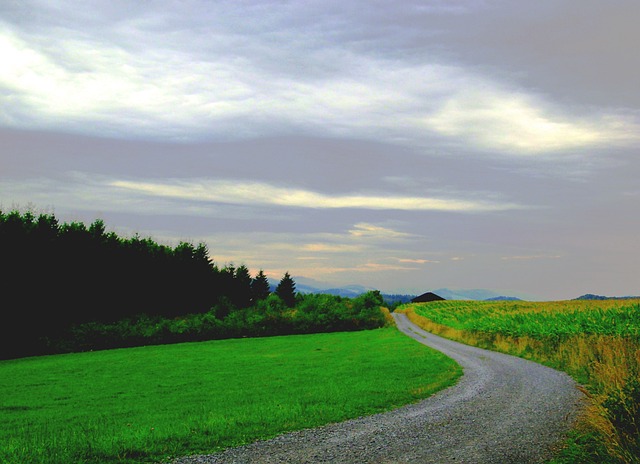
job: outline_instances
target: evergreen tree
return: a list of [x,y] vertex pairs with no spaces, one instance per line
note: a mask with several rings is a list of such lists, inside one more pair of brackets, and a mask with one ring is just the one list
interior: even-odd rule
[[256,276],[251,282],[251,287],[252,301],[254,304],[259,301],[266,299],[270,293],[270,286],[267,278],[262,269],[261,269]]
[[296,300],[295,283],[287,271],[281,280],[278,285],[275,292],[284,302],[288,307],[294,307]]
[[232,264],[227,264],[221,271],[219,285],[220,290],[218,296],[219,303],[224,300],[224,306],[229,308],[237,306],[237,281],[235,277],[236,273],[236,267]]
[[244,265],[240,265],[235,271],[235,300],[234,302],[238,308],[245,308],[251,305],[251,286],[252,280],[248,268]]

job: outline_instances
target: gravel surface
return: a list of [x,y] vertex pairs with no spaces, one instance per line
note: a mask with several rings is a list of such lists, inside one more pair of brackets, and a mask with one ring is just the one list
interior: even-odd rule
[[389,412],[283,435],[273,439],[227,450],[217,454],[185,457],[175,460],[173,464],[254,463],[467,463],[480,464],[484,463],[517,464],[544,462],[551,457],[553,448],[559,444],[575,419],[582,397],[575,383],[568,375],[526,360],[457,343],[423,331],[408,320],[404,314],[393,314],[399,329],[419,342],[437,349],[458,362],[464,368],[464,374],[457,384],[418,403]]

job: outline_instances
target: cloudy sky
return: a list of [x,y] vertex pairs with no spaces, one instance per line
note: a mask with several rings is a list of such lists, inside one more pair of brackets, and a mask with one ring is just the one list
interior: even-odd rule
[[206,244],[217,265],[243,264],[279,279],[285,271],[329,284],[360,284],[393,293],[419,293],[440,287],[492,289],[542,299],[570,299],[587,292],[614,295],[640,294],[640,28],[640,1],[588,0],[273,1],[154,0],[130,1],[5,0],[0,5],[0,209],[29,208],[55,214],[62,222],[104,220],[108,228],[123,236],[138,234],[172,246],[182,240]]

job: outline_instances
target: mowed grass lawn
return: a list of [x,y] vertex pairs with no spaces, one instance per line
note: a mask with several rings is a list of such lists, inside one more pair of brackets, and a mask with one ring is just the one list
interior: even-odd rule
[[462,371],[453,361],[403,335],[393,327],[369,331],[213,341],[28,358],[0,362],[0,463],[66,463],[156,462],[187,454],[213,452],[293,430],[311,427],[392,409],[418,400],[455,383]]

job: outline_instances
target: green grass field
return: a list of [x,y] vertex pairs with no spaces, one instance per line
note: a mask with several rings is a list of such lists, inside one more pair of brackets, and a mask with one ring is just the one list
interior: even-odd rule
[[383,411],[416,401],[455,383],[462,370],[450,359],[413,341],[392,328],[370,331],[201,342],[20,359],[0,362],[0,463],[66,463],[155,462],[182,455],[211,452],[291,431]]
[[527,336],[546,340],[551,337],[560,338],[575,335],[604,335],[608,336],[640,338],[640,301],[631,299],[629,300],[574,300],[549,302],[501,301],[441,301],[415,307],[416,312],[435,322],[458,329],[520,337]]

